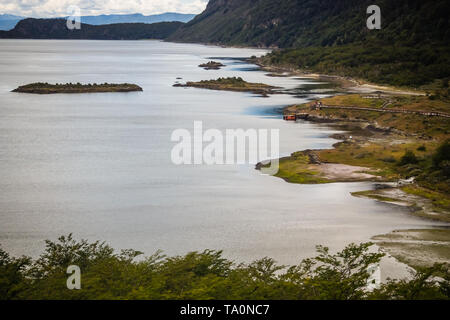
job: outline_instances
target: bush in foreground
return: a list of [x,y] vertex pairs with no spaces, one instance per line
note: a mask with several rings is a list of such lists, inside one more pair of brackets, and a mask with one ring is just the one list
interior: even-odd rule
[[[44,253],[35,261],[25,257],[13,258],[0,249],[0,299],[149,299],[153,300],[180,299],[223,299],[264,300],[268,299],[293,300],[310,300],[327,299],[348,300],[371,299],[448,299],[450,294],[449,285],[450,276],[447,267],[440,265],[418,272],[412,280],[391,281],[371,293],[366,289],[369,277],[368,267],[379,262],[384,254],[370,252],[371,243],[357,245],[353,244],[336,254],[331,254],[328,248],[319,246],[317,257],[303,260],[299,265],[291,267],[277,265],[273,259],[265,258],[249,264],[237,264],[224,258],[221,251],[192,252],[184,256],[167,257],[158,252],[150,257],[137,259],[143,253],[127,249],[118,254],[107,244],[99,242],[89,243],[85,240],[77,241],[70,235],[60,237],[57,242],[47,241]],[[67,277],[66,270],[69,265],[78,265],[82,270],[82,290],[68,290],[66,286]],[[439,280],[433,277],[438,272],[440,276]]]

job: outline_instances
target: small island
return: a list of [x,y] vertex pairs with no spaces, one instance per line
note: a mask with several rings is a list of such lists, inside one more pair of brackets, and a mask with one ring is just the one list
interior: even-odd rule
[[121,84],[111,84],[107,83],[99,84],[84,84],[78,83],[74,84],[70,83],[62,84],[55,84],[43,83],[39,82],[20,86],[11,92],[16,92],[38,94],[46,94],[69,93],[93,93],[116,92],[124,92],[143,91],[143,89],[137,85],[125,83]]
[[204,64],[200,64],[199,67],[204,68],[206,70],[219,70],[220,68],[226,66],[222,64],[223,63],[213,61],[209,61],[209,62]]
[[246,92],[250,92],[261,95],[265,97],[269,95],[277,92],[273,90],[278,88],[276,87],[261,83],[250,83],[245,81],[240,77],[231,77],[227,78],[220,78],[216,80],[205,80],[197,82],[188,82],[185,84],[175,84],[174,87],[191,87],[208,89],[215,90],[231,91]]

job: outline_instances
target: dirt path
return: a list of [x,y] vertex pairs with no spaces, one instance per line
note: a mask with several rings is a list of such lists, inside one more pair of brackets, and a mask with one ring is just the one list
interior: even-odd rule
[[401,95],[407,95],[422,96],[426,95],[425,93],[421,92],[404,90],[386,86],[382,86],[378,85],[363,83],[365,84],[359,84],[359,82],[356,86],[352,87],[347,87],[348,90],[357,92],[358,93],[372,93],[378,91],[384,92],[385,93]]
[[325,178],[332,180],[359,180],[357,181],[366,180],[372,180],[378,178],[374,175],[364,173],[364,171],[369,171],[369,168],[354,166],[347,165],[343,164],[327,163],[322,164],[318,165],[318,170],[322,173]]
[[382,113],[395,113],[412,114],[416,114],[426,116],[435,116],[439,117],[450,118],[450,114],[439,112],[429,112],[417,110],[403,110],[379,108],[370,108],[351,106],[339,106],[323,105],[318,108],[323,109],[334,109],[347,110],[370,111]]

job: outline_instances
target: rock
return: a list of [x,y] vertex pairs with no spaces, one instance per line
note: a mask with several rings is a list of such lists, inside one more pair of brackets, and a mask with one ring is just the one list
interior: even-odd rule
[[385,128],[377,127],[371,124],[365,128],[365,129],[370,131],[382,133],[388,133],[392,132],[392,128]]
[[309,162],[312,164],[318,164],[318,165],[322,164],[319,157],[315,152],[316,151],[310,150],[305,150],[303,153],[309,157]]
[[375,184],[374,186],[375,190],[377,190],[392,189],[393,187],[394,186],[387,184]]
[[338,140],[347,140],[349,137],[349,135],[343,134],[334,134],[330,136],[330,138]]
[[201,67],[205,69],[206,70],[219,70],[220,68],[226,66],[222,64],[223,63],[213,61],[209,61],[209,62],[204,64],[200,64],[199,67]]

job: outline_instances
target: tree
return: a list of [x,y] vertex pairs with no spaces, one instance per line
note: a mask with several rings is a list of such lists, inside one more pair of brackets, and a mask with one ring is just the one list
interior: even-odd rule
[[[367,290],[369,276],[368,267],[379,263],[384,254],[370,251],[372,243],[352,244],[334,255],[327,247],[317,246],[318,256],[303,260],[299,265],[288,268],[277,264],[272,258],[264,258],[248,264],[236,264],[222,256],[222,251],[206,250],[202,252],[192,252],[183,256],[167,257],[158,252],[145,259],[135,260],[142,254],[134,250],[123,250],[118,254],[109,246],[101,242],[90,243],[85,240],[77,241],[69,234],[59,238],[57,242],[47,241],[44,253],[35,262],[28,258],[12,258],[5,252],[0,249],[0,299],[104,299],[131,299],[160,300],[175,299],[262,300],[271,299],[292,300],[296,299],[307,300],[327,299],[340,300],[375,299],[449,299],[449,274],[448,267],[442,266],[419,271],[413,280],[391,281],[372,293]],[[66,270],[69,265],[78,265],[81,270],[81,290],[68,290],[66,283],[67,277]],[[438,282],[434,277],[437,273],[440,277]]]
[[374,291],[369,298],[373,299],[394,300],[447,300],[450,298],[450,281],[449,264],[436,264],[432,267],[428,268],[422,268],[417,271],[411,280],[390,280],[379,289]]
[[435,168],[439,168],[442,162],[446,161],[450,161],[450,140],[446,140],[442,145],[440,145],[433,156],[433,164]]
[[8,253],[7,253],[0,248],[0,300],[9,300],[17,298],[19,293],[23,291],[28,284],[27,278],[26,280],[25,276],[25,272],[26,268],[31,264],[31,259],[27,257],[15,258],[11,258]]

